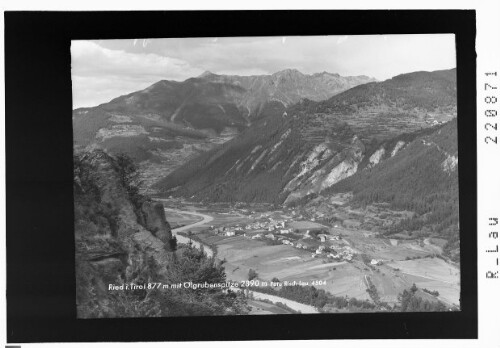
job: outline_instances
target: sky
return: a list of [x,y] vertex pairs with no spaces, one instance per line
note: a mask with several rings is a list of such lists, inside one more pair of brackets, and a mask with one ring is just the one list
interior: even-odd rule
[[95,106],[122,95],[143,89],[160,80],[171,80],[180,81],[197,76],[206,71],[218,74],[249,75],[271,74],[284,69],[297,69],[303,73],[308,74],[323,72],[337,73],[343,76],[366,75],[382,81],[403,73],[418,71],[432,71],[456,67],[455,46],[455,38],[453,34],[424,34],[416,35],[314,36],[262,37],[202,38],[187,38],[73,41],[71,46],[73,97],[73,108]]

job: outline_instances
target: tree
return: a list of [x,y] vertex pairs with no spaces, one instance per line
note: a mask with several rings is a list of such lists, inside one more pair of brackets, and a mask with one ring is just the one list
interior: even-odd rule
[[252,280],[256,278],[257,278],[258,274],[257,273],[254,269],[249,269],[248,276],[248,280]]
[[423,312],[446,311],[447,307],[440,301],[431,302],[423,299],[415,295],[416,290],[416,286],[414,284],[410,290],[411,291],[404,290],[403,293],[399,294],[398,299],[400,302],[400,312]]
[[415,294],[415,293],[418,289],[415,283],[413,283],[412,287],[410,289],[413,294]]
[[360,254],[361,256],[362,261],[366,264],[370,264],[371,260],[371,258],[367,255],[363,253],[364,254]]
[[170,246],[169,250],[173,251],[177,250],[177,242],[178,244],[176,236],[172,236],[172,237],[169,241],[169,248]]

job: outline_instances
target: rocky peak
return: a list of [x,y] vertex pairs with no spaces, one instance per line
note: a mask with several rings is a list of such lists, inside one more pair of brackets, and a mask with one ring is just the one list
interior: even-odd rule
[[332,73],[325,71],[318,73],[311,74],[313,75],[311,76],[318,77],[331,76],[335,77],[339,77],[341,76],[337,73]]
[[285,69],[272,74],[273,77],[304,77],[305,75],[303,73],[296,69]]
[[217,76],[216,74],[212,73],[213,72],[206,70],[208,71],[205,71],[197,77],[200,78],[207,78]]

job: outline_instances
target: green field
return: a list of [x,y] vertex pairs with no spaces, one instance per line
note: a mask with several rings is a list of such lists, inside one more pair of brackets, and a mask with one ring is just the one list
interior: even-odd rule
[[[329,242],[338,248],[347,247],[355,251],[355,256],[351,262],[328,259],[324,256],[316,258],[311,258],[311,251],[304,250],[281,244],[274,245],[268,241],[247,238],[258,231],[247,231],[247,237],[239,235],[229,237],[211,232],[210,226],[216,227],[242,225],[265,219],[260,213],[248,215],[235,210],[228,209],[226,214],[218,208],[212,210],[191,205],[186,205],[182,208],[187,214],[168,213],[167,219],[173,224],[187,224],[195,222],[198,218],[188,214],[187,211],[196,211],[214,217],[208,226],[203,225],[193,228],[192,232],[197,235],[198,240],[217,249],[217,258],[224,261],[227,278],[234,281],[247,280],[250,268],[257,272],[257,280],[268,281],[276,277],[281,281],[297,281],[310,282],[316,280],[325,281],[326,284],[316,286],[338,296],[354,297],[360,300],[371,299],[366,290],[370,283],[376,287],[380,300],[395,305],[398,301],[398,295],[415,283],[419,289],[438,290],[440,295],[438,299],[450,305],[459,305],[460,279],[459,268],[433,255],[440,254],[441,248],[432,240],[392,240],[384,238],[377,238],[377,234],[370,231],[359,230],[342,227],[335,228],[335,232],[343,236],[341,240]],[[300,220],[287,223],[287,228],[308,229],[324,227],[316,222]],[[269,312],[269,308],[262,306],[253,308],[254,314],[263,314]],[[366,260],[375,259],[382,261],[381,265],[366,265],[362,258]],[[431,300],[437,299],[419,290],[420,295]],[[322,244],[314,239],[308,239],[304,241],[316,242],[316,246]]]

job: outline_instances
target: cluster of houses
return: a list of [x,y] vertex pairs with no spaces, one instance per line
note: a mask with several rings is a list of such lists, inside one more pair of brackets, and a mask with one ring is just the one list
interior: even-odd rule
[[[284,242],[284,241],[288,241],[288,240],[281,236],[278,236],[272,233],[265,234],[263,233],[258,233],[248,238],[255,239],[262,239],[267,238],[271,240],[276,240]],[[247,237],[246,233],[245,232],[244,236]]]
[[271,233],[267,234],[259,233],[252,236],[251,235],[251,239],[262,239],[267,238],[272,240],[276,240],[277,239],[275,235]]
[[320,245],[316,248],[309,246],[300,242],[295,242],[288,239],[281,239],[282,244],[287,245],[294,247],[298,249],[302,249],[312,251],[311,257],[315,258],[323,255],[336,260],[343,260],[352,261],[353,257],[355,253],[351,248],[347,247],[337,248],[332,246]]
[[[259,230],[266,230],[269,232],[275,232],[266,235],[266,237],[275,240],[276,238],[274,234],[287,234],[291,233],[293,229],[285,229],[285,221],[281,220],[275,220],[269,217],[269,221],[258,221],[248,224],[244,226],[236,225],[237,226],[215,228],[212,226],[209,228],[217,235],[230,236],[234,236],[238,234],[245,234],[246,237],[246,231]],[[262,238],[262,234],[258,234],[251,237],[254,239]]]
[[239,232],[243,233],[244,232],[242,227],[238,226],[232,227],[227,227],[215,228],[212,226],[209,228],[217,235],[230,236],[234,236]]
[[[328,245],[327,241],[340,241],[342,235],[332,235],[324,233],[315,233],[308,229],[302,237],[304,239],[316,239],[323,244],[317,247],[309,245],[312,243],[295,241],[286,235],[294,231],[290,228],[286,228],[286,220],[276,220],[263,213],[260,221],[256,221],[245,225],[226,226],[218,228],[209,227],[216,235],[231,236],[240,235],[255,240],[270,240],[280,242],[283,244],[299,249],[307,250],[312,252],[311,256],[314,258],[322,256],[336,260],[344,260],[351,261],[355,252],[350,248],[345,246],[340,248]],[[255,234],[247,233],[252,231],[260,232]]]
[[[310,256],[314,258],[319,256],[320,255],[326,255],[328,259],[329,258],[336,260],[342,261],[343,260],[352,261],[353,257],[355,253],[354,252],[351,248],[347,247],[345,247],[341,249],[332,248],[328,248],[322,245],[321,245]],[[335,250],[335,253],[330,252]]]
[[[337,241],[341,239],[341,236],[339,235],[329,235],[322,233],[316,236],[320,241],[320,242],[324,243],[329,240],[330,241]],[[307,230],[303,238],[305,239],[309,239],[314,237],[311,235],[310,234],[310,230]]]
[[279,232],[281,234],[286,234],[291,232],[291,230],[289,229],[285,229],[285,221],[283,220],[275,220],[272,218],[268,218],[269,221],[258,221],[248,224],[245,226],[245,230],[266,230],[270,232],[275,231],[275,232]]
[[292,229],[285,227],[286,222],[283,220],[275,220],[272,218],[268,218],[269,221],[258,221],[251,223],[244,226],[236,225],[237,226],[215,228],[212,226],[209,228],[217,235],[230,236],[234,236],[238,234],[243,234],[246,236],[245,232],[250,231],[257,231],[255,230],[272,232],[274,233],[269,233],[264,236],[261,234],[257,234],[251,237],[252,239],[267,238],[274,240],[277,239],[275,235],[282,234],[288,234],[292,232]]

